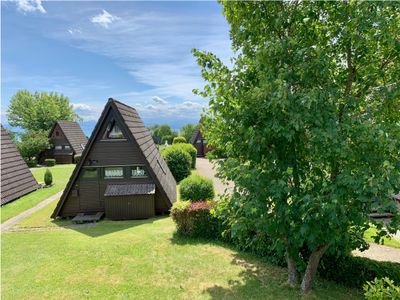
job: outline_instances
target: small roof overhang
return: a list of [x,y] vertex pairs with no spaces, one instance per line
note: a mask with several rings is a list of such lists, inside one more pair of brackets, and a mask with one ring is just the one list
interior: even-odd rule
[[155,184],[108,184],[104,194],[105,197],[113,196],[119,196],[138,195],[142,195],[155,194]]

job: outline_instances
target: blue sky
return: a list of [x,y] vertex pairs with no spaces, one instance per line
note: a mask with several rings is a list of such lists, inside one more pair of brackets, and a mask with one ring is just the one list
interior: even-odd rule
[[11,97],[18,89],[27,89],[31,91],[55,91],[68,96],[76,111],[84,120],[81,125],[88,136],[108,98],[112,97],[136,108],[147,125],[158,123],[167,123],[176,129],[189,122],[194,123],[198,121],[201,111],[207,104],[207,100],[192,94],[192,89],[201,88],[204,84],[194,58],[190,51],[194,48],[211,51],[227,63],[232,55],[230,48],[229,27],[221,12],[221,6],[214,2],[120,2],[92,1],[80,2],[56,1],[48,2],[37,0],[20,0],[1,3],[1,23],[2,27],[1,44],[1,78],[1,110],[2,122],[7,126],[6,111]]

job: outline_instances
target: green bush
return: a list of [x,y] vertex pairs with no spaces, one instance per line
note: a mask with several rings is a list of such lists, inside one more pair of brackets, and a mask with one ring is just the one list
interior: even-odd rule
[[173,138],[173,136],[171,135],[165,135],[167,136],[163,136],[161,140],[161,144],[165,144],[166,141],[168,144],[172,144]]
[[53,177],[51,171],[48,169],[46,169],[44,176],[44,181],[46,186],[50,186],[51,185],[53,181]]
[[214,188],[212,180],[206,177],[201,176],[197,175],[191,175],[183,180],[180,184],[180,196],[182,200],[199,201],[213,200],[215,194],[214,192]]
[[31,158],[33,159],[25,159],[25,161],[29,168],[32,168],[37,166],[37,162],[38,163],[36,158]]
[[393,281],[386,277],[381,279],[375,278],[375,280],[366,283],[363,288],[365,293],[363,294],[367,300],[384,300],[389,299],[400,300],[400,287],[395,285]]
[[175,137],[173,140],[173,144],[185,143],[187,142],[185,137],[181,136],[177,136],[179,137]]
[[395,284],[400,284],[400,263],[384,262],[377,261],[362,257],[350,256],[339,256],[325,255],[322,259],[318,270],[321,277],[343,284],[350,287],[361,288],[367,281],[371,281],[377,278],[382,278],[386,277],[394,281]]
[[182,149],[170,146],[162,150],[161,154],[162,154],[168,166],[176,181],[179,182],[185,178],[190,175],[191,159],[190,155]]
[[57,165],[56,164],[56,160],[54,159],[45,159],[44,162],[45,165],[49,167]]
[[74,162],[75,164],[79,163],[80,159],[81,159],[81,155],[79,154],[78,154],[74,156]]
[[195,169],[196,165],[197,151],[195,147],[191,144],[187,143],[179,143],[171,146],[171,147],[178,148],[179,148],[185,151],[190,155],[191,159],[191,168],[194,169]]
[[196,202],[192,203],[188,202],[178,201],[172,206],[171,211],[172,220],[173,219],[177,226],[177,232],[183,235],[192,237],[211,238],[216,238],[219,231],[218,228],[218,221],[211,212],[215,204],[215,203],[210,201],[206,202]]

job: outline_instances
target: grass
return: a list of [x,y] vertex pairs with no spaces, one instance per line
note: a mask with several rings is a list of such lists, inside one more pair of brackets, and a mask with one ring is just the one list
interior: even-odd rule
[[[375,243],[373,238],[371,237],[375,235],[376,235],[377,230],[373,227],[370,227],[364,234],[364,238],[367,242],[371,243]],[[387,246],[396,248],[400,248],[400,240],[392,238],[386,238],[385,236],[384,241],[384,245]]]
[[[67,165],[57,165],[53,167],[49,167],[53,175],[53,186],[46,188],[42,188],[37,190],[1,207],[1,224],[7,220],[32,207],[51,196],[63,190],[75,166],[74,164],[69,164]],[[32,173],[35,178],[39,183],[43,183],[44,174],[46,169],[47,168],[43,167],[39,168],[31,168]]]
[[[50,221],[49,216],[56,203],[51,204],[27,218],[19,226],[32,231],[10,232],[2,235],[2,266],[1,271],[2,299],[67,299],[72,298],[135,299],[301,299],[298,289],[292,289],[286,285],[286,273],[284,269],[271,265],[260,259],[251,255],[237,251],[223,244],[184,238],[175,235],[175,226],[169,217],[156,218],[142,221],[102,221],[94,226],[79,226],[71,227],[70,221]],[[362,299],[360,291],[339,286],[333,283],[318,279],[310,299]]]

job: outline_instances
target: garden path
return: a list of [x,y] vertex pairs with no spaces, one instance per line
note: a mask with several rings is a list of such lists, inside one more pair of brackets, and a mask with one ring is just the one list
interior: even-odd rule
[[58,199],[59,199],[62,194],[63,191],[61,191],[57,193],[42,201],[35,206],[25,211],[24,211],[18,215],[13,217],[1,224],[1,232],[3,233],[10,230],[12,227],[22,220],[36,212],[49,204],[54,201]]
[[200,158],[198,157],[196,161],[196,168],[199,174],[203,176],[207,177],[213,180],[214,184],[214,187],[217,194],[224,194],[226,188],[228,192],[231,192],[233,188],[233,183],[229,182],[227,185],[223,183],[220,179],[216,177],[215,162],[216,161],[212,162],[206,158]]

